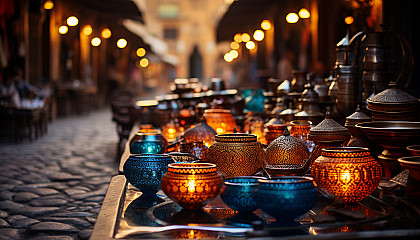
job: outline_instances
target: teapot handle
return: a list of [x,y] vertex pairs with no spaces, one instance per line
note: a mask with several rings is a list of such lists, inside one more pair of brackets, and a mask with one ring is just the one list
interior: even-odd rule
[[[347,55],[349,51],[354,44],[360,44],[361,41],[358,39],[362,39],[366,34],[366,32],[361,31],[357,33],[350,39],[348,46],[347,44],[346,50],[344,56],[344,61],[348,66],[350,63],[347,61],[349,60]],[[356,47],[358,48],[353,49],[354,52],[354,49],[356,54],[353,57],[353,61],[351,64],[353,66],[357,65],[358,58],[359,52],[359,46]]]
[[[403,89],[407,89],[410,83],[411,83],[412,77],[413,72],[414,60],[411,47],[407,40],[402,36],[399,34],[392,31],[391,30],[392,35],[394,35],[396,39],[397,38],[401,48],[402,53],[402,57],[401,58],[402,62],[400,72],[396,80],[395,81],[396,84],[399,84],[402,80],[404,73],[405,72],[407,67],[406,65],[408,65],[408,78],[407,82],[403,87]],[[407,57],[409,62],[406,61]]]

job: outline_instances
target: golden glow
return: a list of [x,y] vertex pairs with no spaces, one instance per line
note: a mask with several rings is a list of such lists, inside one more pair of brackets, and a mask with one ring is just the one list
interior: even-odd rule
[[99,46],[101,43],[101,39],[98,37],[96,37],[92,39],[91,42],[92,46]]
[[236,50],[232,50],[229,52],[233,59],[237,58],[239,54],[238,53]]
[[354,18],[351,16],[349,16],[344,19],[344,20],[347,25],[349,25],[353,23],[354,22]]
[[146,52],[147,51],[143,48],[138,48],[136,52],[136,55],[139,57],[141,57],[145,56]]
[[73,16],[72,16],[68,18],[67,19],[67,24],[70,26],[76,26],[78,25],[78,21],[79,21],[77,17]]
[[230,46],[232,50],[233,49],[235,50],[239,49],[239,44],[236,42],[231,42]]
[[[140,60],[139,65],[142,67],[147,67],[149,64],[149,62],[147,58],[144,58]],[[169,130],[171,130],[170,128]]]
[[289,13],[288,15],[287,13],[286,20],[288,23],[295,23],[299,20],[299,16],[295,13]]
[[176,132],[177,131],[173,128],[169,128],[171,129],[168,129],[168,133],[172,134]]
[[62,25],[61,27],[60,25],[58,32],[59,30],[59,33],[64,35],[65,34],[68,32],[68,27],[64,25]]
[[264,32],[261,30],[256,30],[253,35],[253,38],[257,41],[262,41],[264,38]]
[[120,48],[125,48],[127,45],[127,41],[124,39],[122,38],[118,40],[117,43],[117,47]]
[[261,23],[261,28],[264,30],[269,30],[271,27],[271,22],[268,20],[263,20]]
[[250,41],[246,43],[246,48],[250,50],[251,50],[255,48],[255,43],[251,41]]
[[108,28],[104,28],[101,33],[101,36],[106,39],[110,38],[112,34],[110,29]]
[[92,29],[91,25],[86,25],[83,29],[83,33],[88,36],[91,35],[93,30]]
[[217,128],[216,131],[219,135],[220,134],[224,133],[224,129],[222,128]]
[[301,8],[303,9],[300,9],[299,13],[298,13],[300,18],[310,18],[310,12],[305,8]]
[[242,34],[238,33],[234,36],[234,41],[238,43],[242,42]]
[[350,177],[350,172],[347,168],[347,170],[344,170],[340,176],[340,180],[344,183],[346,183],[350,182],[351,178]]
[[246,42],[250,41],[251,37],[250,36],[248,33],[243,33],[241,37],[243,42]]
[[231,62],[233,60],[233,56],[229,53],[231,52],[227,53],[224,55],[224,60],[227,62]]
[[44,3],[44,9],[49,10],[53,9],[54,5],[53,1],[49,0],[46,0]]
[[195,180],[189,180],[187,185],[188,187],[188,192],[192,193],[193,192],[195,191]]

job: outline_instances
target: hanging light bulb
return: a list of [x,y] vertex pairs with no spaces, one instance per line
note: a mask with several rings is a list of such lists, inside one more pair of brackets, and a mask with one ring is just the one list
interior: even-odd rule
[[263,20],[261,23],[261,28],[264,30],[269,30],[271,27],[271,22],[268,20]]
[[77,26],[79,21],[78,18],[74,16],[69,16],[71,17],[67,18],[67,24],[70,26]]
[[101,43],[101,39],[98,37],[96,37],[92,39],[91,42],[92,46],[99,46]]
[[286,20],[288,23],[295,23],[299,20],[299,16],[295,13],[289,13],[288,15],[287,13]]

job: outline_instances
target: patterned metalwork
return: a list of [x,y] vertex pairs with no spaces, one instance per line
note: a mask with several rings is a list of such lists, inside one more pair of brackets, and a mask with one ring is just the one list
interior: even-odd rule
[[128,158],[124,164],[123,168],[124,174],[128,181],[130,183],[138,189],[145,195],[153,195],[160,189],[161,181],[162,177],[168,169],[168,164],[174,163],[174,161],[169,154],[131,154]]
[[209,148],[207,154],[207,160],[212,163],[216,164],[219,171],[223,173],[226,177],[243,176],[250,176],[256,174],[260,168],[264,155],[264,150],[262,144],[257,141],[257,136],[251,134],[236,133],[232,134],[224,134],[216,135],[216,140]]
[[222,178],[218,172],[215,164],[207,163],[175,163],[168,165],[168,172],[164,174],[161,183],[162,189],[167,196],[182,207],[188,209],[200,209],[210,200],[216,197],[220,192],[223,182]]
[[251,212],[257,209],[256,201],[255,196],[256,191],[259,184],[258,179],[265,179],[261,177],[248,176],[250,177],[236,177],[225,179],[224,184],[220,196],[224,203],[229,207],[234,210],[242,212]]
[[344,147],[340,148],[322,149],[322,155],[316,159],[311,168],[311,173],[318,187],[329,194],[340,198],[346,202],[352,202],[359,201],[372,193],[377,187],[381,179],[382,171],[380,164],[370,155],[369,149],[353,147]]
[[257,191],[256,196],[257,206],[266,213],[276,218],[278,222],[291,222],[296,218],[302,215],[311,209],[315,204],[317,200],[317,192],[312,177],[295,176],[297,177],[288,176],[286,177],[277,177],[265,180],[259,180],[260,184]]
[[286,128],[282,136],[279,137],[269,144],[266,150],[266,156],[265,160],[268,165],[278,165],[283,164],[298,165],[302,165],[309,156],[309,151],[304,141],[301,140],[295,137],[290,135],[289,131]]
[[383,120],[386,121],[415,121],[419,119],[418,112],[420,105],[420,100],[416,98],[402,90],[396,88],[396,84],[390,84],[391,88],[387,89],[376,95],[372,97],[367,100],[368,104],[367,108],[371,111],[373,121],[379,121]]

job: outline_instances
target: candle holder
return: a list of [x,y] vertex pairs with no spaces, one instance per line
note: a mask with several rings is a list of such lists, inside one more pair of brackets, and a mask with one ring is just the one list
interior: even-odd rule
[[345,202],[354,202],[359,201],[372,193],[378,186],[381,179],[382,172],[380,164],[371,156],[369,149],[357,147],[340,147],[336,148],[323,149],[320,157],[318,157],[312,165],[311,170],[311,174],[320,190],[327,196],[332,196],[341,198]]
[[219,171],[221,171],[226,177],[243,176],[251,176],[258,172],[261,166],[264,155],[264,150],[262,144],[257,141],[257,136],[252,134],[233,133],[231,134],[221,134],[215,136],[215,142],[208,148],[207,157],[208,162],[216,164]]
[[234,210],[241,212],[251,212],[257,209],[257,206],[255,198],[255,194],[257,190],[257,186],[259,185],[258,179],[264,179],[263,177],[259,177],[251,176],[247,177],[246,176],[242,177],[236,177],[225,179],[220,196],[224,203],[229,207]]
[[164,174],[161,183],[162,189],[167,196],[182,207],[186,209],[200,209],[210,200],[216,197],[219,193],[223,184],[223,180],[221,176],[218,172],[215,164],[207,163],[174,163],[168,165],[168,172]]
[[145,195],[150,195],[154,196],[160,188],[161,182],[162,177],[168,169],[168,164],[174,163],[174,161],[169,154],[131,154],[126,161],[123,166],[124,174],[129,183],[130,183],[139,190]]
[[296,218],[302,215],[311,209],[315,204],[317,200],[317,191],[311,177],[297,176],[287,176],[283,177],[277,177],[270,179],[259,179],[260,184],[257,189],[256,198],[257,206],[262,210],[271,216],[276,218],[278,223],[291,223]]
[[166,153],[167,148],[168,146],[168,142],[161,132],[162,131],[156,130],[155,130],[151,132],[142,132],[140,131],[135,134],[130,141],[130,153],[133,154],[151,154]]
[[227,109],[206,109],[204,112],[203,117],[205,117],[207,122],[210,127],[214,129],[217,133],[217,134],[232,133],[233,133],[236,126],[236,123],[231,112],[231,110]]

